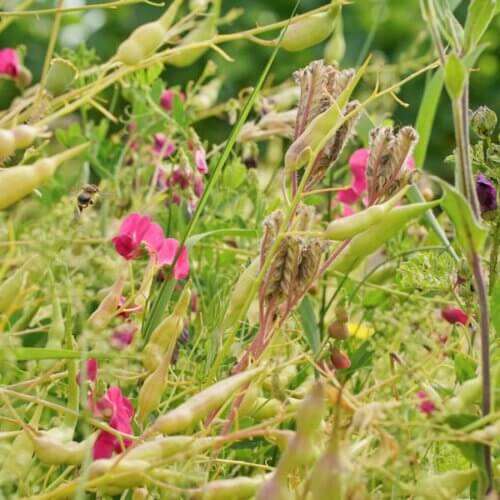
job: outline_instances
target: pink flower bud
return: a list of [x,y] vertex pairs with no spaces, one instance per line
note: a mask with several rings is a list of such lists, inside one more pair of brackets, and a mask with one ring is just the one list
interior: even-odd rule
[[4,49],[0,50],[0,74],[6,75],[15,78],[19,75],[21,68],[19,57],[15,49],[9,48]]
[[441,310],[441,317],[449,323],[454,324],[458,323],[466,326],[469,322],[469,318],[467,314],[460,308],[446,307]]
[[[86,364],[86,368],[85,379],[90,382],[95,382],[97,378],[98,364],[96,359],[91,358],[87,360]],[[83,380],[83,373],[79,372],[76,379],[78,384],[82,384]]]
[[163,158],[166,158],[170,156],[175,152],[176,148],[173,142],[169,141],[166,135],[160,133],[154,134],[154,140],[153,151],[158,154]]
[[124,323],[118,327],[114,330],[110,339],[110,343],[112,347],[118,350],[123,350],[133,342],[134,336],[138,329],[137,325],[130,323]]
[[208,166],[206,160],[206,155],[205,151],[202,147],[198,147],[195,151],[194,155],[195,157],[195,161],[198,172],[202,173],[203,174],[207,174],[208,172]]
[[419,405],[419,410],[423,413],[427,415],[431,415],[436,409],[434,402],[430,399],[425,391],[421,391],[417,392],[417,397],[418,397],[420,401],[418,407]]

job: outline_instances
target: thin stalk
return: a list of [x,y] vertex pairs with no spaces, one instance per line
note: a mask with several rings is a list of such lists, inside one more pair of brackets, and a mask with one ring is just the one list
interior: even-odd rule
[[497,276],[498,258],[500,242],[500,216],[497,215],[492,237],[492,247],[490,255],[489,268],[489,290],[490,296],[495,288],[496,278]]

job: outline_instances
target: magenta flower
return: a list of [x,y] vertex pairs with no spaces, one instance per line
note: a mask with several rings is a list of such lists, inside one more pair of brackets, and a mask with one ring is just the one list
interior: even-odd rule
[[[85,379],[90,382],[95,382],[97,378],[98,364],[96,359],[91,358],[87,360],[86,364],[86,368]],[[76,378],[78,384],[82,384],[83,378],[82,380],[83,373],[79,372]]]
[[423,413],[427,415],[431,415],[436,409],[436,406],[432,400],[430,399],[425,391],[421,391],[417,392],[417,397],[418,397],[420,401],[418,407],[419,405],[419,410]]
[[143,216],[137,213],[133,213],[126,217],[121,225],[118,236],[114,237],[112,240],[118,253],[127,260],[135,259],[140,255],[141,249],[141,244],[145,244],[149,250],[155,250],[160,246],[163,238],[163,232],[160,226],[152,222],[148,216]]
[[15,78],[19,75],[21,68],[19,57],[16,50],[9,48],[4,49],[0,50],[0,75],[6,75]]
[[[95,415],[105,419],[111,427],[122,433],[132,435],[132,430],[131,421],[134,414],[134,410],[128,398],[124,397],[119,387],[112,386],[102,398],[95,404]],[[93,459],[110,458],[114,452],[119,453],[123,451],[123,447],[118,437],[105,431],[100,431],[93,448]],[[133,442],[129,439],[124,437],[123,442],[124,447],[130,446]]]
[[[176,239],[170,238],[165,238],[161,247],[157,254],[158,262],[160,266],[168,265],[172,264],[179,248],[179,243]],[[187,277],[189,273],[189,261],[186,247],[183,248],[175,265],[173,273],[176,280],[183,279]]]
[[493,183],[487,177],[480,173],[476,178],[476,190],[480,206],[481,212],[483,214],[487,212],[496,210],[497,206],[497,192],[495,187]]
[[197,198],[201,198],[202,195],[204,191],[204,184],[203,177],[198,173],[197,172],[194,176],[193,183],[193,191],[195,195]]
[[113,332],[110,338],[110,343],[112,347],[118,350],[123,350],[131,344],[138,329],[137,325],[130,323],[124,323],[116,328]]
[[161,133],[154,134],[154,140],[153,151],[161,156],[163,159],[168,157],[175,152],[176,148],[173,142],[169,141],[165,135]]
[[360,199],[367,187],[366,174],[366,167],[370,151],[368,148],[362,148],[355,151],[349,158],[349,162],[352,178],[352,183],[350,187],[340,190],[337,195],[337,200],[342,203],[348,205],[353,205]]
[[441,310],[441,317],[449,323],[454,324],[461,324],[465,326],[469,323],[469,316],[460,308],[446,307]]
[[208,166],[206,160],[206,155],[205,151],[202,147],[198,147],[195,151],[194,155],[196,167],[199,173],[206,174],[208,173]]
[[[175,92],[169,89],[165,89],[162,94],[160,100],[160,104],[162,108],[166,111],[171,111],[173,107],[173,104],[174,98],[176,94]],[[178,94],[180,99],[184,102],[185,97],[183,93],[181,92],[182,93]]]

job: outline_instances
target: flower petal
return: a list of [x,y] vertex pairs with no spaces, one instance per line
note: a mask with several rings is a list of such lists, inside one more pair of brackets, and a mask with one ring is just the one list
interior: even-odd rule
[[178,249],[179,244],[177,240],[173,238],[165,238],[162,243],[161,247],[157,253],[158,263],[161,266],[173,264],[172,263]]
[[176,263],[174,270],[174,277],[178,280],[183,279],[187,277],[189,273],[189,259],[188,255],[187,248],[184,246]]
[[93,457],[96,461],[98,459],[109,458],[113,455],[118,439],[113,435],[105,431],[101,431],[98,436],[94,444],[93,449]]

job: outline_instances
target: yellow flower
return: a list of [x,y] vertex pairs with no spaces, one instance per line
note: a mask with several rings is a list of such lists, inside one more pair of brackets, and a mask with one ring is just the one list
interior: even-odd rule
[[363,340],[368,338],[374,334],[375,330],[372,328],[361,323],[353,323],[349,322],[347,326],[348,326],[349,335],[350,335]]

